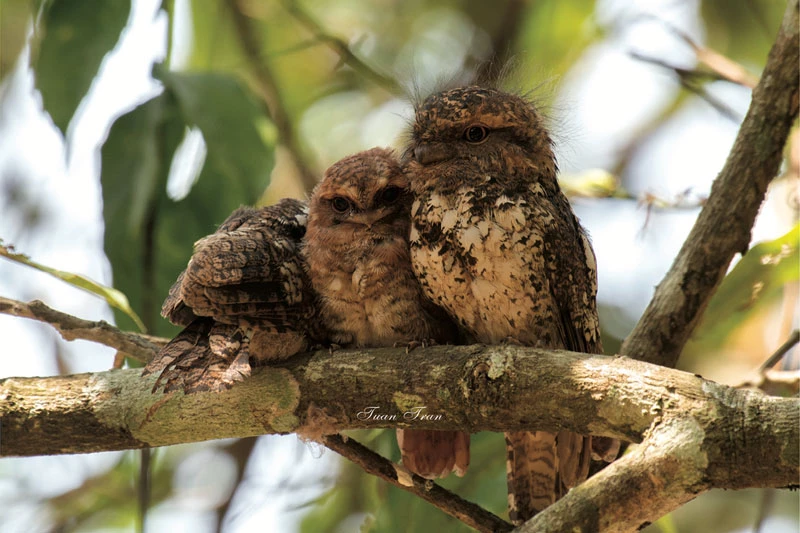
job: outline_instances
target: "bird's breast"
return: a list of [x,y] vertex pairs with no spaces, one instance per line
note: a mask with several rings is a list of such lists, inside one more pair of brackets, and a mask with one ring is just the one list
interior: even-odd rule
[[465,186],[452,195],[445,196],[434,193],[418,198],[412,209],[411,251],[412,265],[427,295],[444,308],[482,342],[497,343],[510,337],[532,345],[548,343],[555,327],[556,309],[549,286],[543,254],[544,239],[542,223],[547,221],[522,197],[514,197],[503,194],[487,195],[478,189]]
[[422,304],[421,292],[411,270],[407,242],[403,239],[385,241],[355,262],[353,270],[337,270],[333,264],[327,280],[321,280],[318,291],[322,296],[322,313],[327,327],[334,332],[336,343],[345,346],[374,347],[391,346],[395,343],[431,339],[430,328]]

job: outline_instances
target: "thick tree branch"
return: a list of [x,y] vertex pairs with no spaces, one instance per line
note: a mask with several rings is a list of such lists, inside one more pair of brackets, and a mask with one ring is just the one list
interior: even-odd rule
[[770,182],[777,174],[790,127],[798,115],[799,70],[798,47],[798,1],[790,0],[780,31],[770,53],[760,81],[753,92],[751,105],[725,166],[714,183],[708,200],[670,270],[658,287],[654,296],[639,322],[621,348],[621,353],[634,358],[673,367],[685,344],[702,315],[712,294],[723,278],[736,252],[745,253],[751,238],[751,229]]
[[104,321],[89,321],[52,309],[40,301],[36,300],[26,303],[0,296],[0,313],[36,320],[51,325],[67,341],[78,339],[92,341],[114,348],[132,358],[145,363],[150,361],[159,350],[168,340],[163,338],[123,331]]
[[[681,437],[682,453],[693,453],[692,461],[704,464],[697,474],[706,488],[783,487],[797,484],[800,443],[800,412],[798,399],[782,399],[723,386],[683,372],[622,358],[564,352],[549,352],[513,346],[442,346],[406,353],[404,349],[322,352],[290,359],[284,367],[261,368],[251,378],[224,393],[150,394],[154,378],[140,378],[138,369],[45,378],[10,378],[0,381],[0,454],[9,456],[93,452],[273,433],[332,433],[341,429],[399,427],[501,431],[519,429],[568,430],[664,444],[654,437],[671,424],[695,429]],[[422,406],[427,417],[407,415]]]

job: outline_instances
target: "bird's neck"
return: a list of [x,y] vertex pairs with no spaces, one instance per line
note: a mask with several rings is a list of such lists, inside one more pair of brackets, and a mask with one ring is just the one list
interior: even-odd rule
[[561,194],[557,181],[555,161],[548,164],[527,160],[522,164],[508,165],[501,161],[490,164],[465,160],[456,160],[450,162],[423,168],[415,173],[415,178],[412,182],[412,191],[418,196],[434,191],[440,194],[454,194],[466,187],[475,188],[474,195],[483,196],[490,196],[499,194],[512,195],[516,192],[529,194],[531,189],[540,190],[545,196],[555,196]]

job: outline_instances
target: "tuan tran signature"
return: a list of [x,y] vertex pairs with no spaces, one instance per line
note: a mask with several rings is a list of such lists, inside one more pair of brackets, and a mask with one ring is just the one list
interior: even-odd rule
[[438,421],[444,420],[444,415],[436,414],[430,414],[424,413],[427,407],[415,407],[401,414],[397,413],[389,414],[381,413],[378,406],[370,406],[359,412],[356,415],[359,420],[388,421],[397,421],[401,419],[406,420],[415,420]]

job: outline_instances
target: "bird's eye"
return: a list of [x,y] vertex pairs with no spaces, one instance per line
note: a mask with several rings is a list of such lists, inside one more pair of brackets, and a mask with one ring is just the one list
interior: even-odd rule
[[483,126],[479,125],[474,125],[468,127],[464,132],[463,137],[467,142],[474,143],[479,143],[486,139],[489,133],[487,128]]
[[347,212],[350,208],[350,202],[345,198],[340,196],[336,196],[331,200],[331,204],[334,210],[339,213],[343,213]]
[[399,187],[393,186],[389,186],[384,189],[378,193],[378,198],[380,203],[387,204],[393,204],[400,196],[403,190]]

